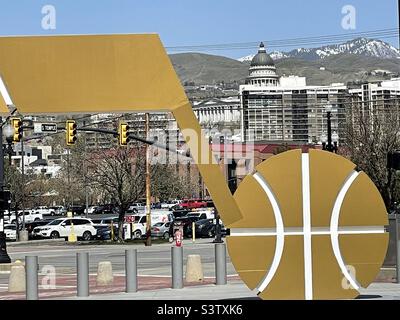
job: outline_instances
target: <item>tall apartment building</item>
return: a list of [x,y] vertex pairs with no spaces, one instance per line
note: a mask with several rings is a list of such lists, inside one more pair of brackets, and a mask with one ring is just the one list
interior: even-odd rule
[[307,143],[317,143],[321,141],[321,136],[326,134],[326,122],[325,118],[328,104],[332,106],[332,129],[338,133],[340,138],[342,130],[341,124],[345,119],[344,103],[348,94],[345,84],[334,84],[330,86],[307,86],[306,78],[294,76],[286,77],[279,77],[276,72],[276,68],[273,60],[267,53],[262,42],[257,53],[252,59],[246,84],[240,86],[239,92],[241,104],[241,130],[244,141],[289,141]]
[[358,109],[363,111],[364,113],[367,112],[372,115],[378,112],[387,111],[391,111],[395,110],[399,111],[400,103],[400,78],[391,79],[391,80],[375,82],[376,83],[365,83],[360,86],[361,87],[349,89],[349,93],[351,97],[352,106],[358,106],[357,110]]

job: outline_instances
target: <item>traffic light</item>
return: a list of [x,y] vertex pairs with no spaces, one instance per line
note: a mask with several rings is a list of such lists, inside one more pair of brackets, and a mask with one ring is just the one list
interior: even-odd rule
[[77,139],[76,135],[77,133],[77,126],[75,121],[73,120],[67,120],[66,123],[66,144],[69,145],[74,145]]
[[129,127],[127,123],[123,122],[122,121],[119,125],[119,132],[118,130],[119,136],[119,142],[120,146],[126,146],[128,143],[130,139],[129,138],[129,132],[128,134]]
[[20,142],[20,141],[22,137],[22,122],[20,118],[11,118],[11,123],[12,127],[14,130],[13,138],[13,142]]

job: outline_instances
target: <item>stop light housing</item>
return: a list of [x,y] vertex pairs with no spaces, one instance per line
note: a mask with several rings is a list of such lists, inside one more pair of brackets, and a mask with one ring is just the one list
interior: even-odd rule
[[129,129],[129,125],[125,122],[120,122],[119,127],[119,132],[118,130],[119,136],[119,142],[120,146],[127,146],[127,145],[129,142],[129,132],[128,134]]
[[22,123],[21,118],[11,118],[11,123],[12,127],[14,130],[13,138],[13,142],[20,142],[23,134],[22,133]]
[[74,145],[77,139],[76,134],[77,136],[77,126],[75,120],[67,120],[66,123],[66,144],[69,145]]

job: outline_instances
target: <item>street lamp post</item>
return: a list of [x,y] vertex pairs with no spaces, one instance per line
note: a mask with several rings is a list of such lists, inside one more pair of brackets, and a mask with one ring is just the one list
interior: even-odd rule
[[332,113],[332,107],[333,106],[330,105],[326,106],[327,120],[327,137],[324,133],[321,137],[322,147],[323,150],[337,153],[338,149],[338,145],[339,137],[337,133],[335,131],[332,135],[332,125],[331,120],[332,116],[331,111]]

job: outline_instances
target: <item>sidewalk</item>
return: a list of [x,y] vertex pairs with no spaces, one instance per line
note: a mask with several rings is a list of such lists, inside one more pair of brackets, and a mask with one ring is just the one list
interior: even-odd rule
[[[67,300],[219,300],[234,299],[259,300],[257,294],[249,289],[239,280],[232,280],[226,285],[217,286],[213,284],[189,287],[181,289],[162,289],[141,291],[134,293],[123,293],[101,294],[93,295],[85,298],[79,297],[66,297],[60,299]],[[400,300],[400,284],[392,283],[373,283],[366,289],[361,289],[361,295],[356,299],[365,300]]]

